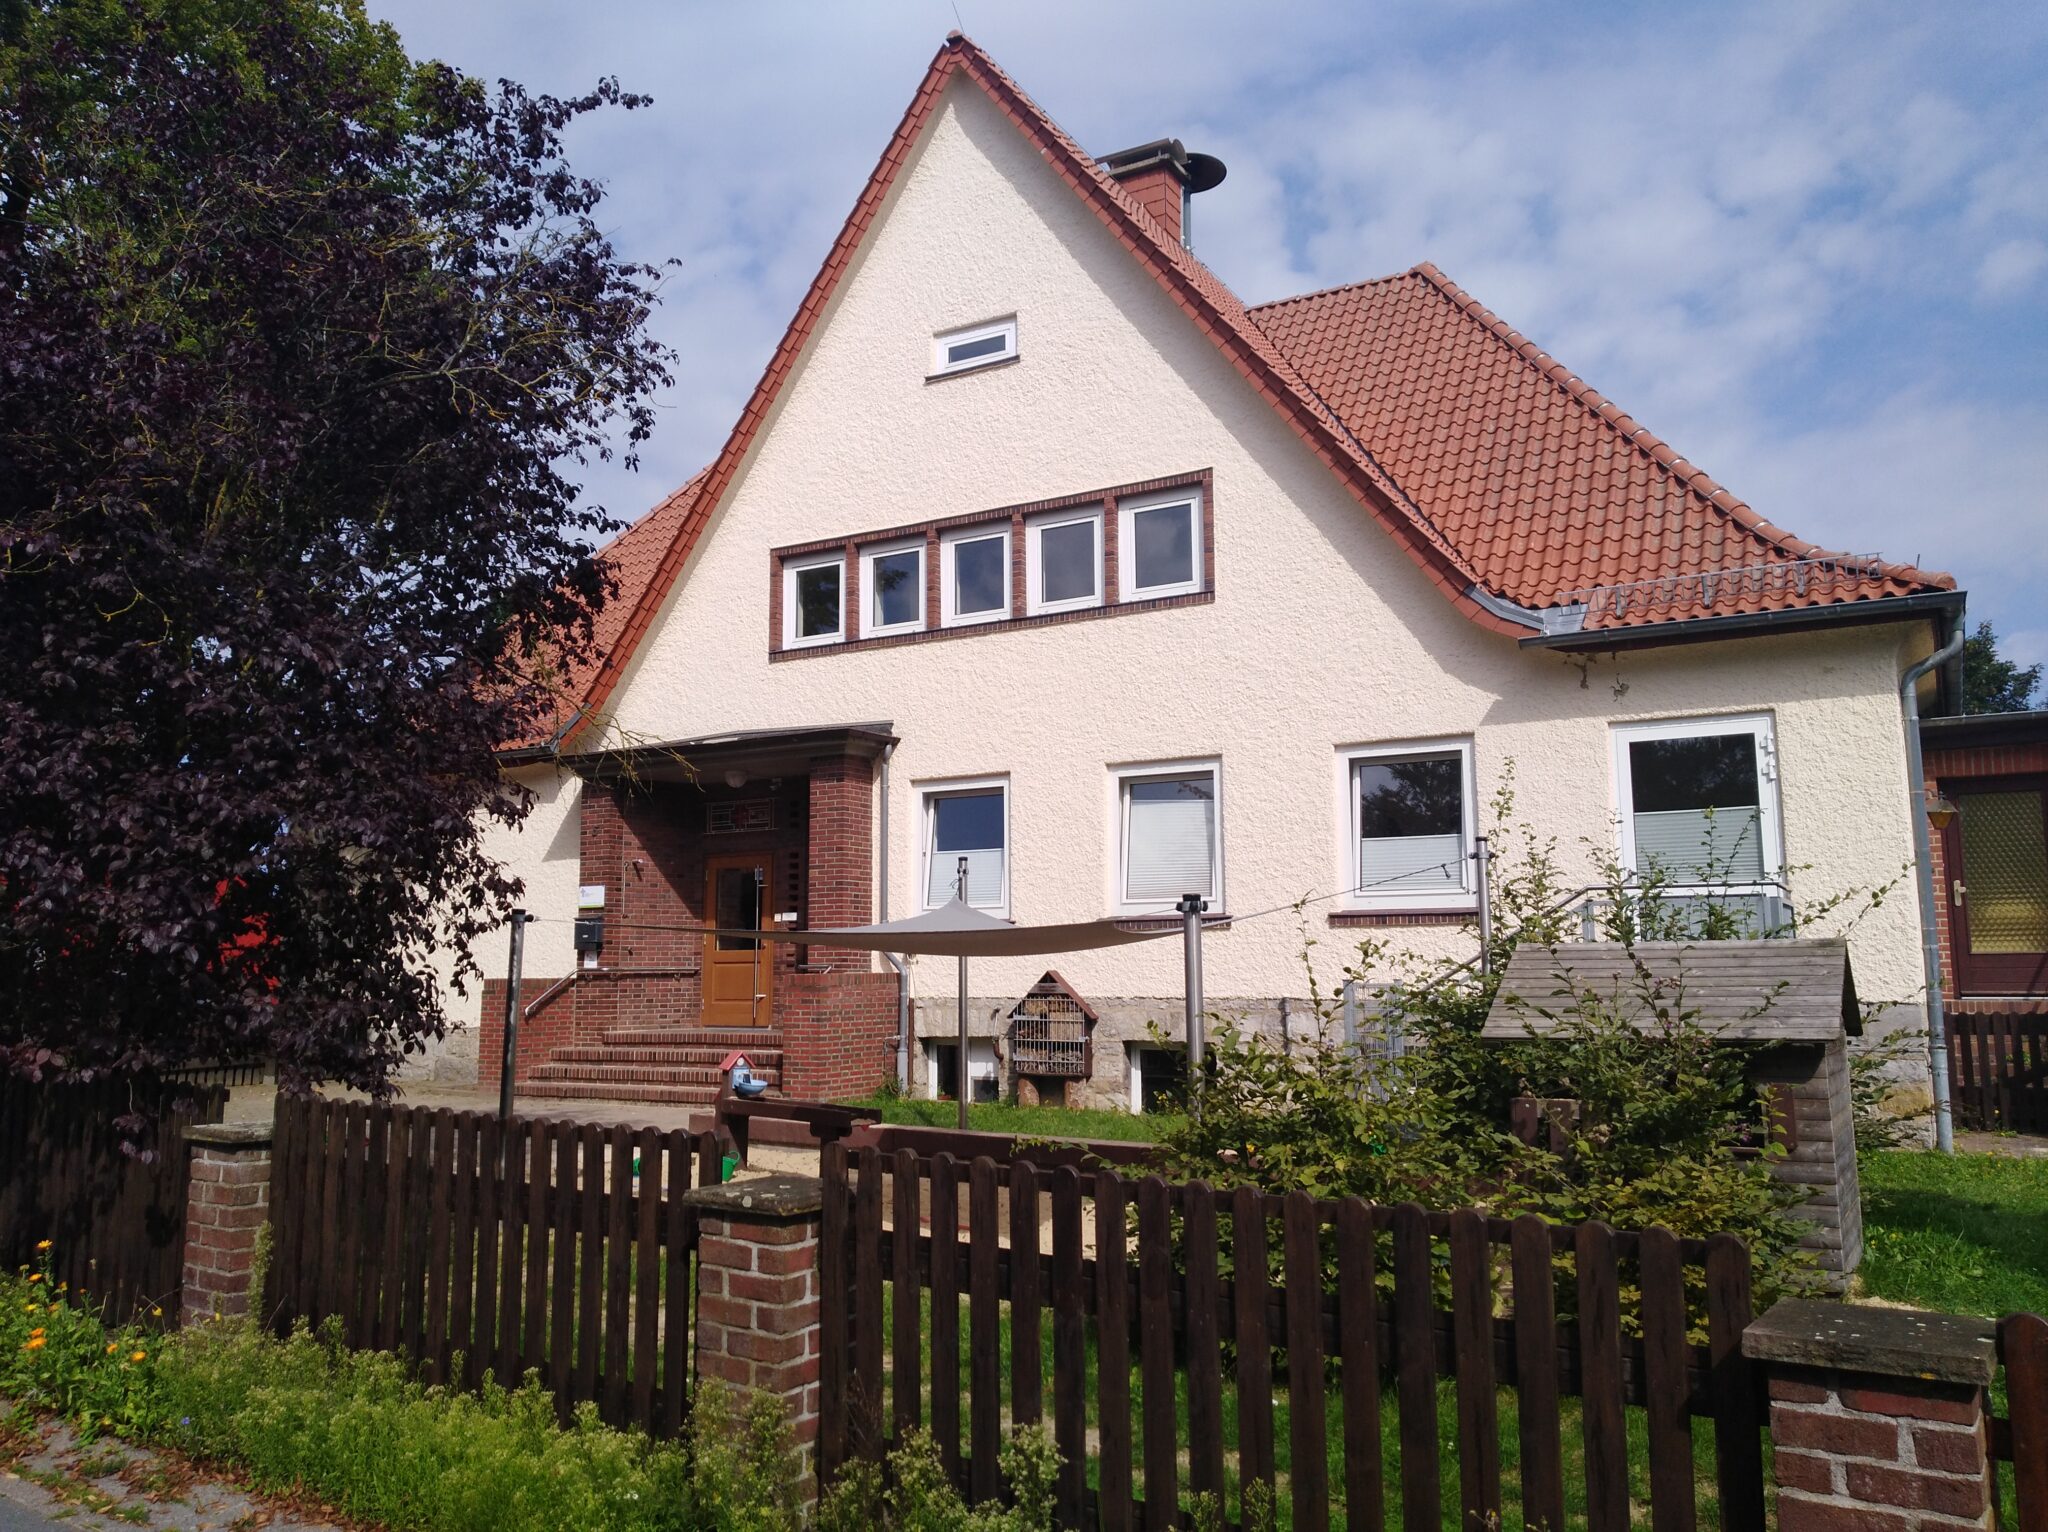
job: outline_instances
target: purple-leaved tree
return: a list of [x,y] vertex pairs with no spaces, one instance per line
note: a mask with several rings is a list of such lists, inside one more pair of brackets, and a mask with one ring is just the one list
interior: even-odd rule
[[584,649],[607,581],[589,546],[609,518],[577,503],[576,464],[645,437],[668,358],[644,328],[657,274],[620,259],[591,218],[601,191],[563,162],[561,132],[584,112],[639,104],[609,80],[579,100],[555,100],[408,60],[394,33],[334,0],[0,0],[0,1072],[73,1080],[268,1055],[289,1089],[326,1079],[377,1090],[407,1050],[443,1028],[444,987],[432,960],[500,924],[517,891],[482,850],[483,826],[524,815],[493,762],[498,744],[530,738],[550,712],[549,669]]

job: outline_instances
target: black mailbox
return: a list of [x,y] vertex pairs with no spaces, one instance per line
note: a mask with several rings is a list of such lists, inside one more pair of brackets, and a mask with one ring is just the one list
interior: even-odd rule
[[604,946],[603,933],[604,920],[602,916],[578,916],[574,922],[574,948],[578,953],[596,952]]

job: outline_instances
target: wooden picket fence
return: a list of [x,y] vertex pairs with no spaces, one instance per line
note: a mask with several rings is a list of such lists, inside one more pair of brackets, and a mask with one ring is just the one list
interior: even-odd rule
[[[1640,1232],[1374,1205],[1080,1171],[834,1147],[826,1152],[821,1282],[821,1470],[828,1476],[852,1455],[881,1456],[910,1429],[929,1429],[948,1473],[977,1502],[998,1493],[998,1447],[1005,1424],[1044,1420],[1048,1354],[1060,1524],[1155,1532],[1183,1525],[1185,1494],[1206,1495],[1222,1520],[1244,1517],[1243,1485],[1263,1480],[1280,1523],[1301,1532],[1326,1532],[1335,1507],[1352,1528],[1381,1528],[1390,1491],[1408,1530],[1503,1526],[1503,1431],[1517,1444],[1520,1525],[1616,1532],[1631,1525],[1631,1420],[1647,1444],[1646,1500],[1656,1532],[1689,1532],[1704,1501],[1725,1532],[1764,1528],[1763,1404],[1739,1339],[1751,1316],[1750,1261],[1740,1239],[1682,1240],[1658,1228]],[[1711,1420],[1711,1474],[1696,1475],[1694,1419]],[[1580,1401],[1570,1438],[1584,1465],[1569,1476],[1563,1401]],[[1447,1454],[1455,1457],[1457,1505],[1442,1504]],[[1398,1451],[1383,1441],[1382,1414],[1390,1414]],[[1049,1202],[1050,1249],[1040,1237]]]
[[595,1401],[605,1422],[673,1436],[688,1414],[697,1218],[677,1194],[719,1178],[719,1151],[711,1135],[546,1117],[499,1119],[492,1114],[283,1098],[278,1101],[272,1257],[265,1312],[281,1333],[296,1321],[337,1321],[350,1346],[405,1353],[428,1380],[477,1387],[486,1372],[511,1385],[533,1371],[553,1394],[564,1422],[583,1401]]
[[2008,1415],[1992,1420],[1991,1438],[1993,1458],[2010,1465],[2012,1502],[2021,1532],[2048,1527],[2048,1319],[2032,1313],[2015,1313],[2002,1318],[1997,1329],[1998,1354],[2005,1376]]
[[[0,1260],[9,1270],[41,1260],[37,1245],[49,1239],[54,1279],[116,1321],[176,1315],[182,1276],[189,1157],[184,1130],[197,1123],[221,1121],[227,1102],[226,1088],[171,1080],[123,1081],[85,1086],[54,1086],[12,1078],[0,1080]],[[142,1121],[139,1130],[123,1130],[115,1121],[132,1116]]]
[[1964,1123],[1981,1129],[2048,1133],[2048,1014],[1959,1012],[1947,1017],[1954,1111]]

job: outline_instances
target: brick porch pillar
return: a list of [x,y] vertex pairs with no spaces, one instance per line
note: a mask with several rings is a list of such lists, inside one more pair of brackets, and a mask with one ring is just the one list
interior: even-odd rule
[[266,1121],[192,1125],[185,1133],[191,1148],[179,1322],[189,1325],[213,1316],[240,1317],[250,1313],[257,1242],[269,1219],[273,1123]]
[[1749,1327],[1743,1338],[1744,1354],[1764,1364],[1769,1389],[1779,1532],[1917,1532],[1927,1529],[1989,1529],[1995,1524],[1988,1391],[1998,1362],[1990,1322],[1934,1313],[1787,1299]]
[[683,1196],[699,1217],[696,1379],[767,1394],[784,1402],[798,1443],[800,1476],[808,1493],[815,1474],[815,1447],[819,1422],[821,1338],[818,1273],[823,1185],[815,1176],[775,1175],[698,1188]]

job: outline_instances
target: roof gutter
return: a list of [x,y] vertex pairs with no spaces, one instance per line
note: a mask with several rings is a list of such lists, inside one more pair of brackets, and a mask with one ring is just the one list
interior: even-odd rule
[[[1872,600],[1612,628],[1541,632],[1519,640],[1520,647],[1583,652],[1671,645],[1764,633],[1896,621],[1922,615],[1946,616],[1950,624],[1959,620],[1965,601],[1964,591],[1932,592]],[[1960,674],[1944,675],[1944,691],[1959,696]]]
[[1967,631],[1958,614],[1942,647],[1905,671],[1899,686],[1908,760],[1909,813],[1915,852],[1927,1011],[1930,1084],[1936,1115],[1936,1148],[1943,1153],[1954,1153],[1953,1122],[1942,984],[1940,943],[1919,722],[1918,683],[1925,675],[1960,657]]

